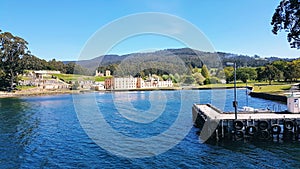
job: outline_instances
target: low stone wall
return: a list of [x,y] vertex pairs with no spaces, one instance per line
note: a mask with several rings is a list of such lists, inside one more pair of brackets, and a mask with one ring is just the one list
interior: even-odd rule
[[280,101],[286,103],[287,101],[287,100],[286,96],[271,94],[266,93],[254,92],[250,92],[249,95],[253,97],[267,99],[267,100]]

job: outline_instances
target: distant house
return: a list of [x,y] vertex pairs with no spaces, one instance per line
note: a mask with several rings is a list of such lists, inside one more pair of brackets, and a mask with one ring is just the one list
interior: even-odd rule
[[66,89],[70,88],[70,85],[57,79],[50,79],[46,80],[41,80],[43,81],[39,83],[38,86],[43,89]]
[[70,84],[68,84],[58,79],[36,79],[32,80],[25,80],[19,81],[19,84],[25,86],[35,86],[41,89],[66,89],[70,88]]
[[105,73],[105,74],[97,70],[96,69],[95,76],[101,76],[99,77],[107,76],[111,76],[111,71],[110,70],[106,70]]
[[150,78],[144,81],[143,84],[145,85],[142,85],[142,88],[153,88],[157,87],[158,88],[169,87],[173,87],[173,83],[172,80],[168,79],[169,80],[164,81],[150,77]]
[[70,88],[70,85],[62,81],[57,78],[53,78],[52,75],[55,74],[61,74],[61,72],[60,71],[46,70],[35,70],[31,71],[28,71],[25,76],[28,77],[26,80],[23,80],[19,81],[20,86],[21,85],[28,86],[35,86],[41,89],[66,89]]
[[89,90],[93,87],[91,86],[94,85],[94,81],[90,80],[85,80],[83,81],[78,81],[79,85],[80,88],[85,90]]
[[61,73],[60,71],[46,70],[36,70],[32,72],[32,73],[35,78],[42,79],[45,77],[51,77],[52,74],[61,74]]
[[226,84],[226,80],[224,79],[220,79],[220,81],[222,84]]
[[105,90],[105,87],[103,82],[95,82],[92,86],[91,84],[91,89],[94,90],[98,91]]
[[105,72],[105,76],[111,76],[111,71],[110,70],[106,70]]
[[97,70],[95,72],[95,76],[98,76],[103,77],[104,75],[105,74]]

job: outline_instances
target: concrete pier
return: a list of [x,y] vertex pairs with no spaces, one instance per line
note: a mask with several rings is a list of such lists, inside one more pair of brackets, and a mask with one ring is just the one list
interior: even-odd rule
[[300,114],[284,112],[273,112],[266,110],[262,111],[242,112],[238,112],[237,119],[236,121],[234,112],[223,112],[215,107],[209,104],[194,104],[192,109],[194,125],[201,130],[200,138],[205,141],[213,139],[214,140],[222,140],[226,139],[233,140],[254,140],[259,139],[259,140],[290,141],[299,141],[300,127]]

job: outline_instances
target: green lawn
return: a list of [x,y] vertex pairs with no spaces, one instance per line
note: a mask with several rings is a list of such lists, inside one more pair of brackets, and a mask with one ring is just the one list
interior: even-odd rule
[[104,81],[106,80],[104,79],[110,78],[113,76],[101,77],[97,76],[99,77],[94,77],[95,81],[99,82]]
[[89,80],[94,80],[95,77],[93,76],[85,76],[81,75],[67,74],[53,74],[53,76],[57,77],[62,80],[66,82],[73,81]]
[[[290,89],[291,88],[291,84],[289,84],[282,82],[275,82],[270,85],[266,82],[249,82],[247,85],[250,86],[254,87],[253,91],[256,92],[276,93],[281,93]],[[234,84],[212,84],[208,85],[204,85],[198,87],[200,88],[209,88],[226,87],[234,87]],[[245,87],[246,85],[245,83],[237,83],[236,87]]]
[[[234,87],[234,84],[210,84],[206,85],[202,85],[198,87],[200,88],[211,88],[226,87]],[[235,85],[238,87],[243,87],[247,86],[243,83],[239,83]]]
[[17,86],[16,88],[19,90],[26,90],[37,87],[35,86]]
[[[90,80],[99,82],[104,81],[105,81],[106,78],[109,78],[113,76],[106,77],[102,77],[88,76],[72,74],[53,74],[53,76],[58,78],[66,82],[73,81],[80,81],[84,80],[85,81]],[[23,76],[19,77],[23,80],[30,80],[33,78]],[[44,79],[51,79],[51,75],[50,77],[44,77]]]
[[20,76],[18,77],[22,80],[31,80],[33,78],[24,76]]
[[108,77],[103,77],[87,76],[82,75],[66,74],[53,74],[53,76],[58,77],[60,79],[64,80],[65,82],[74,81],[79,81],[83,80],[85,81],[90,80],[99,82],[100,81],[105,81],[106,78],[110,78]]
[[273,93],[278,93],[283,92],[290,89],[291,87],[291,85],[289,84],[281,84],[279,85],[268,85],[258,86],[254,86],[254,92],[258,92]]

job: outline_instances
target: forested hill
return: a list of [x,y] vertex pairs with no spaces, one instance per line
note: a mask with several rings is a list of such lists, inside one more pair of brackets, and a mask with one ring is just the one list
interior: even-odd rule
[[121,56],[117,55],[103,55],[105,56],[101,56],[88,60],[70,61],[63,61],[63,63],[68,64],[66,63],[75,62],[79,65],[85,68],[87,68],[94,71],[98,67],[102,65],[118,64],[119,63],[124,59],[126,58],[126,55]]
[[[292,59],[284,59],[275,57],[263,58],[257,55],[253,56],[241,55],[229,53],[219,52],[212,53],[210,52],[204,52],[187,48],[182,48],[180,49],[168,49],[145,53],[133,53],[125,55],[106,55],[94,58],[95,59],[77,61],[77,63],[83,67],[93,70],[100,66],[104,66],[114,64],[120,64],[123,60],[127,58],[150,57],[162,57],[175,56],[179,58],[184,61],[186,65],[190,65],[193,67],[202,67],[203,63],[212,68],[221,66],[218,64],[222,62],[222,66],[226,66],[226,62],[232,62],[237,61],[237,66],[242,67],[246,66],[251,67],[258,67],[277,60],[284,60],[289,61]],[[66,63],[75,61],[65,61]]]

